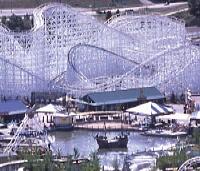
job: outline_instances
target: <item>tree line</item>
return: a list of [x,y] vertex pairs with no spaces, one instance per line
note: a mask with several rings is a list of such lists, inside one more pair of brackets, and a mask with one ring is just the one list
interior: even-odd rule
[[196,17],[200,17],[200,0],[188,0],[188,3],[190,14]]
[[15,32],[18,32],[30,30],[33,26],[33,18],[32,16],[27,14],[23,16],[20,16],[13,14],[10,16],[2,16],[1,19],[1,23],[11,30]]

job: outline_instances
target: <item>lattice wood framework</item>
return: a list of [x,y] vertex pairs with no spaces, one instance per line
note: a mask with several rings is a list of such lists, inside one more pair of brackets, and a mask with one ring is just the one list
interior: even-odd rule
[[184,22],[173,18],[155,15],[132,15],[132,14],[113,17],[105,23],[102,23],[90,16],[85,15],[68,6],[56,3],[41,6],[34,11],[34,27],[31,31],[23,33],[14,33],[2,26],[0,28],[0,94],[7,96],[29,96],[31,91],[65,91],[70,94],[74,94],[78,96],[94,91],[104,91],[145,86],[156,86],[166,93],[173,91],[179,93],[189,88],[193,91],[200,91],[199,80],[200,82],[200,69],[199,65],[200,51],[199,47],[192,45],[187,36]]

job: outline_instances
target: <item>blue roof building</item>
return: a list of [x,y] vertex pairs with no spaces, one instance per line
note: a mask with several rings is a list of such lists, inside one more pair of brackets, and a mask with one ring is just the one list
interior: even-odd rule
[[0,117],[4,119],[4,122],[9,122],[13,120],[13,121],[16,120],[14,121],[19,121],[23,119],[27,110],[27,108],[25,104],[20,100],[2,100],[4,101],[0,101]]
[[138,88],[123,90],[112,91],[104,92],[100,92],[90,93],[84,96],[83,99],[83,100],[89,104],[89,109],[92,110],[124,110],[130,107],[132,107],[144,102],[153,101],[159,103],[163,103],[165,98],[165,97],[157,88],[153,87],[146,87],[142,88]]

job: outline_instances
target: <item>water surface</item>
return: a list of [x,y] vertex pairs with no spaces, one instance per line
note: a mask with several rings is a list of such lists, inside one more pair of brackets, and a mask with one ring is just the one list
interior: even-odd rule
[[[157,149],[165,148],[167,145],[168,147],[172,144],[176,143],[176,139],[157,137],[151,137],[143,136],[138,132],[130,132],[128,146],[128,148],[124,150],[119,149],[109,150],[98,150],[98,145],[95,140],[94,137],[97,133],[101,134],[105,134],[103,132],[87,131],[75,130],[77,131],[67,132],[56,132],[50,133],[55,136],[55,141],[54,145],[56,149],[60,149],[61,150],[61,154],[64,155],[73,154],[73,149],[76,148],[78,149],[81,155],[81,157],[88,157],[91,152],[93,152],[97,151],[99,157],[103,165],[112,166],[112,164],[115,158],[117,158],[122,164],[126,154],[130,154],[135,153],[138,151],[142,151],[152,149],[152,148]],[[113,137],[120,134],[120,132],[107,132],[107,136],[109,137]]]

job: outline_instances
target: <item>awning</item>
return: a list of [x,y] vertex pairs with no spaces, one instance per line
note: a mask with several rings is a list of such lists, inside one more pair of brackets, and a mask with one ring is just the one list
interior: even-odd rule
[[64,118],[73,117],[71,116],[66,114],[60,113],[57,113],[53,114],[53,117]]
[[75,114],[78,116],[85,116],[100,115],[120,115],[123,113],[120,111],[93,111],[91,112],[82,112]]
[[156,103],[150,102],[148,102],[132,108],[130,108],[126,110],[127,112],[141,115],[154,116],[164,114],[169,114],[174,112],[175,111],[171,108],[173,107],[164,106],[166,105],[161,105]]

